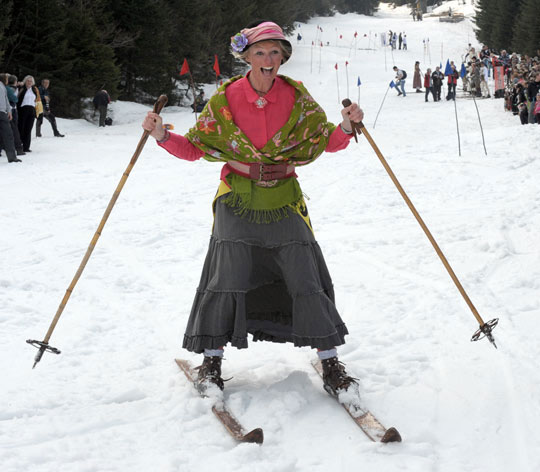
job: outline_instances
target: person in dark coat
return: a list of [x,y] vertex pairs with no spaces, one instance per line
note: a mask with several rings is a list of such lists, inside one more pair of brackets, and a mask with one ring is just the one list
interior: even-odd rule
[[444,78],[444,74],[440,71],[440,66],[437,66],[435,71],[432,73],[433,85],[433,89],[434,101],[440,101],[441,99],[441,91],[443,83]]
[[64,137],[64,135],[59,132],[57,128],[56,120],[54,115],[50,109],[50,95],[48,90],[50,83],[50,79],[43,79],[40,86],[38,88],[42,99],[43,105],[43,112],[37,117],[36,128],[36,137],[41,137],[41,126],[43,122],[43,118],[46,118],[51,124],[53,131],[55,137]]
[[8,160],[8,162],[21,162],[21,160],[17,158],[10,122],[12,120],[11,109],[6,89],[7,81],[7,74],[0,74],[0,149],[5,149]]
[[93,101],[94,106],[99,112],[99,127],[105,127],[105,123],[107,115],[107,111],[108,105],[111,101],[109,94],[106,90],[102,89],[95,94]]

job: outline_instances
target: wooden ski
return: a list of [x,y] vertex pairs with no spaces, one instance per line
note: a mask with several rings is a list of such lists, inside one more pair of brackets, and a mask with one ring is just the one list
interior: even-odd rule
[[[349,403],[341,403],[337,397],[330,395],[344,408],[354,421],[371,440],[375,442],[381,442],[385,443],[392,442],[401,442],[402,439],[400,433],[393,427],[386,429],[374,415],[362,405],[359,397],[358,396],[357,401]],[[322,379],[323,375],[322,363],[318,360],[316,360],[311,363]]]
[[[244,428],[228,409],[224,401],[216,402],[212,407],[212,411],[228,432],[237,442],[242,442],[262,444],[264,439],[263,430],[260,428],[253,429],[252,431],[246,433]],[[175,361],[179,367],[184,373],[189,381],[194,385],[197,377],[197,374],[189,361],[180,359],[175,359]],[[202,397],[206,396],[199,393]]]

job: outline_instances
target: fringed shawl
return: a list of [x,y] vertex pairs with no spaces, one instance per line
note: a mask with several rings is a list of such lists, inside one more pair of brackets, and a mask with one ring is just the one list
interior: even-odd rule
[[[194,145],[204,152],[204,159],[215,162],[239,161],[246,163],[278,164],[285,163],[297,166],[309,164],[322,154],[328,145],[329,137],[336,127],[328,121],[324,112],[303,85],[285,76],[279,77],[295,88],[295,103],[289,118],[285,124],[261,149],[257,149],[234,122],[225,93],[226,87],[243,76],[237,76],[224,83],[210,99],[195,125],[185,136]],[[232,192],[226,196],[225,202],[236,209],[236,213],[258,223],[266,223],[279,220],[288,214],[288,207],[302,200],[302,192],[295,176],[279,181],[274,187],[259,187],[255,181],[231,173],[227,178]]]

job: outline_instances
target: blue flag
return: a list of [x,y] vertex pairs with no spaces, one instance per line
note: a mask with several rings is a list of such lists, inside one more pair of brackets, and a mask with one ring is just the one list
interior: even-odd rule
[[467,73],[464,63],[462,63],[460,74],[460,76],[463,80],[463,78],[466,74]]
[[449,59],[447,59],[447,61],[444,74],[447,76],[452,74],[452,70]]
[[358,86],[362,85],[361,84],[360,76],[358,76],[357,85]]
[[392,80],[389,85],[391,88],[394,88],[396,85],[393,80]]

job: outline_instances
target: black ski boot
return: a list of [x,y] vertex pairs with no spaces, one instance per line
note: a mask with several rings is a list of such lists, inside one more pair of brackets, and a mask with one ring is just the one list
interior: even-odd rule
[[341,393],[347,391],[351,385],[357,385],[356,379],[347,375],[344,364],[339,361],[337,357],[333,357],[321,361],[323,372],[323,376],[324,388],[330,395],[337,396]]
[[221,376],[221,367],[222,357],[216,356],[205,356],[201,366],[197,367],[198,375],[195,385],[200,394],[204,394],[209,386],[212,384],[216,385],[220,390],[224,390],[224,381]]

